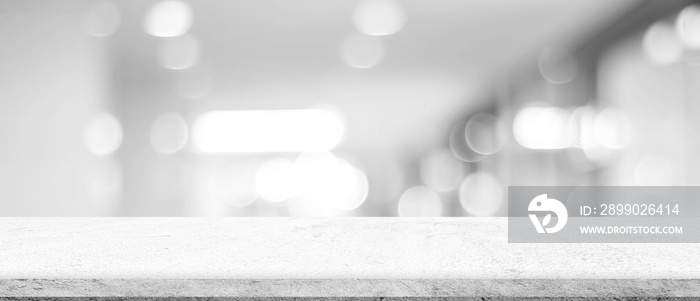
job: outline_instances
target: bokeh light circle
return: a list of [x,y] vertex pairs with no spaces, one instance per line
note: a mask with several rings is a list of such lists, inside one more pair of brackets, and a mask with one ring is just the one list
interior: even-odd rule
[[467,121],[460,121],[454,126],[450,132],[449,137],[449,144],[450,150],[455,157],[462,161],[469,162],[475,162],[483,159],[484,155],[478,153],[473,150],[467,143],[465,137]]
[[543,78],[552,83],[561,84],[569,82],[576,77],[578,70],[578,65],[573,55],[567,49],[560,47],[548,47],[540,53],[538,64],[539,70]]
[[464,168],[459,160],[454,156],[450,150],[444,149],[437,149],[426,155],[420,162],[420,174],[423,181],[427,186],[437,191],[443,192],[452,190],[457,188],[464,175]]
[[535,105],[531,105],[525,107],[518,111],[513,121],[513,134],[516,141],[525,148],[534,149],[561,149],[575,145],[576,141],[572,136],[570,121],[572,113],[564,109],[556,107]]
[[187,69],[195,65],[199,60],[201,51],[199,41],[193,36],[187,34],[181,36],[163,40],[158,52],[158,60],[161,66],[167,69],[180,70]]
[[497,117],[488,113],[480,113],[473,116],[469,119],[465,128],[465,139],[469,147],[476,152],[483,155],[488,155],[493,154],[501,150],[505,142],[505,139],[501,125]]
[[406,16],[404,11],[396,1],[388,0],[368,0],[361,3],[356,7],[353,19],[355,25],[359,32],[367,35],[382,36],[394,34],[398,32],[404,27],[406,20]]
[[160,37],[175,37],[185,34],[190,28],[193,22],[193,18],[191,8],[184,2],[176,0],[167,0],[156,3],[147,13],[144,26],[147,33],[153,36]]
[[357,33],[353,33],[344,39],[341,44],[341,57],[346,64],[352,67],[362,69],[374,67],[383,60],[385,53],[384,45],[378,37],[364,35]]
[[326,194],[332,202],[332,206],[338,210],[349,211],[357,208],[364,203],[367,197],[369,189],[369,184],[366,175],[361,171],[357,169],[347,162],[338,158],[338,165],[333,174],[329,175],[331,179],[328,186],[324,188],[327,192]]
[[101,158],[89,165],[86,176],[86,187],[88,198],[95,206],[100,211],[107,212],[112,209],[121,198],[123,194],[123,176],[121,167],[118,161],[112,157]]
[[410,188],[404,192],[400,198],[398,205],[398,214],[402,217],[434,217],[441,216],[443,208],[442,202],[438,194],[429,188],[424,186],[416,186]]
[[683,46],[677,35],[676,31],[672,25],[665,22],[658,22],[649,27],[643,38],[643,48],[648,58],[654,63],[661,65],[669,65],[679,60],[683,53]]
[[621,110],[614,108],[607,108],[599,112],[594,122],[594,132],[597,140],[601,145],[610,149],[621,149],[629,144],[631,137],[631,124],[629,119]]
[[228,168],[216,178],[210,181],[217,186],[214,192],[218,194],[218,196],[225,200],[226,204],[238,208],[247,206],[253,203],[257,198],[257,194],[255,185],[256,181],[255,175],[256,177],[255,165],[236,165]]
[[677,33],[684,45],[686,47],[693,50],[700,50],[700,5],[695,4],[687,7],[682,10],[676,21],[676,29]]
[[462,207],[467,213],[473,216],[493,216],[502,206],[505,194],[503,186],[499,180],[489,173],[483,172],[477,172],[468,176],[461,184],[459,190],[459,200]]
[[123,139],[123,131],[122,126],[118,119],[109,113],[101,113],[94,116],[88,123],[85,129],[84,136],[84,142],[88,150],[95,155],[107,155],[116,151],[120,146]]
[[263,163],[256,173],[256,191],[262,198],[271,202],[279,202],[284,201],[295,195],[298,185],[293,163],[289,160],[284,158],[274,158]]
[[175,153],[184,147],[189,137],[189,132],[187,124],[182,116],[176,113],[169,112],[159,116],[152,124],[150,130],[150,139],[151,145],[157,152],[165,154]]

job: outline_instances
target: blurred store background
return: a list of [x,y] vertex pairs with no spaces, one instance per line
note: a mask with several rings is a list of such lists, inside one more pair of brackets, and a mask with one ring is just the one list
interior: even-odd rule
[[153,1],[88,1],[7,0],[0,3],[0,216],[501,216],[507,213],[506,196],[508,185],[700,185],[700,5],[692,1],[594,0],[467,0],[257,1],[175,0]]

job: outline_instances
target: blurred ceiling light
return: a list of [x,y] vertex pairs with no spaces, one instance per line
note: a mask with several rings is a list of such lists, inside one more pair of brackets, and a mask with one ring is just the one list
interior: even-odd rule
[[351,67],[363,69],[373,67],[380,63],[384,57],[385,51],[382,41],[377,37],[364,35],[357,33],[353,33],[344,39],[341,44],[341,55],[344,62]]
[[273,158],[264,163],[259,169],[256,174],[256,178],[255,185],[257,193],[264,199],[273,202],[279,202],[287,200],[296,193],[298,185],[293,163],[287,159],[281,158]]
[[358,31],[367,35],[382,36],[395,34],[405,26],[406,18],[404,11],[396,1],[388,0],[368,0],[361,3],[356,7],[353,18],[354,23]]
[[87,32],[89,34],[96,37],[106,37],[111,35],[117,31],[121,23],[121,14],[119,8],[111,2],[103,1],[99,1],[94,3],[87,13],[84,20]]
[[182,72],[178,72],[177,84],[176,88],[178,95],[189,98],[197,98],[202,97],[210,93],[214,86],[215,78],[215,73],[213,68],[209,64],[200,62],[194,66]]
[[464,175],[464,169],[461,162],[447,149],[438,149],[431,152],[424,158],[420,161],[420,175],[424,183],[431,188],[437,191],[443,192],[452,190],[458,187],[460,182]]
[[429,188],[422,186],[415,186],[405,191],[400,198],[398,205],[398,214],[402,217],[436,217],[442,215],[442,202],[438,194]]
[[573,146],[573,141],[569,127],[569,113],[565,110],[557,107],[539,106],[530,106],[522,109],[518,112],[513,122],[513,133],[517,142],[524,147],[531,149],[560,149]]
[[478,172],[468,176],[461,184],[459,190],[459,200],[462,207],[466,212],[473,216],[493,216],[501,207],[504,200],[504,188],[500,181],[489,173],[482,172]]
[[658,22],[649,27],[643,38],[643,48],[648,58],[654,63],[661,65],[668,65],[677,61],[683,53],[683,46],[673,26],[667,22]]
[[186,34],[181,36],[163,40],[158,53],[158,59],[162,67],[169,69],[180,70],[189,68],[195,65],[199,61],[200,55],[200,45],[198,40],[194,37],[188,34]]
[[115,117],[108,113],[100,113],[92,118],[88,123],[85,129],[84,136],[84,142],[88,150],[94,154],[99,155],[107,155],[116,151],[121,145],[123,137],[123,132],[121,124]]
[[467,121],[461,121],[452,128],[449,135],[449,144],[450,150],[454,156],[460,160],[467,162],[475,162],[480,160],[485,156],[478,153],[471,149],[467,143],[465,137],[466,133],[466,129]]
[[700,6],[696,4],[687,7],[683,9],[676,20],[676,27],[677,33],[686,48],[696,50],[700,49]]
[[338,113],[323,109],[307,109],[305,110],[261,110],[239,111],[214,111],[202,114],[195,122],[192,132],[192,139],[195,149],[202,152],[214,153],[231,152],[288,152],[325,151],[334,148],[340,141],[343,135],[344,127],[342,118]]
[[151,145],[158,153],[169,154],[174,153],[183,148],[187,141],[189,132],[188,131],[188,127],[183,117],[176,113],[169,112],[159,116],[152,124],[150,130],[150,139]]
[[469,147],[476,152],[483,155],[489,155],[497,152],[501,150],[505,142],[505,139],[501,125],[497,117],[488,113],[480,113],[473,116],[469,119],[465,128],[465,138]]
[[550,47],[541,52],[538,63],[539,70],[543,78],[552,83],[561,84],[569,82],[575,78],[578,70],[578,65],[575,58],[573,56],[567,49],[560,47]]
[[187,4],[181,1],[173,0],[167,0],[156,3],[147,13],[144,26],[147,33],[153,36],[160,37],[175,37],[185,34],[191,27],[193,20],[191,9]]

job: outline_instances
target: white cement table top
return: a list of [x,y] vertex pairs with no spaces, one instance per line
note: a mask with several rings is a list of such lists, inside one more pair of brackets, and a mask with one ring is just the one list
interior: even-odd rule
[[538,286],[537,280],[556,281],[558,287],[575,280],[584,283],[570,286],[603,287],[595,279],[619,279],[630,287],[647,287],[657,279],[667,279],[687,294],[700,294],[700,248],[700,244],[507,244],[507,218],[340,218],[318,219],[283,218],[0,218],[0,280],[0,294],[24,294],[38,278],[44,285],[95,286],[104,288],[104,283],[132,283],[143,290],[152,289],[147,283],[157,282],[176,287],[194,286],[202,289],[217,283],[244,283],[269,286],[296,280],[330,282],[336,287],[361,287],[365,286],[380,287],[373,279],[382,279],[384,284],[420,280],[446,284],[452,288],[466,285],[477,291],[482,280],[494,284],[500,279],[510,283],[531,283],[530,290]]

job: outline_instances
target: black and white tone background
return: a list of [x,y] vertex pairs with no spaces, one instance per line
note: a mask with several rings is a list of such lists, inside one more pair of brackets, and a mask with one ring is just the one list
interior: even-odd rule
[[700,249],[693,244],[508,244],[508,186],[700,186],[700,2],[685,0],[338,0],[145,0],[0,0],[0,295],[9,298],[96,297],[297,297],[640,298],[700,297]]

